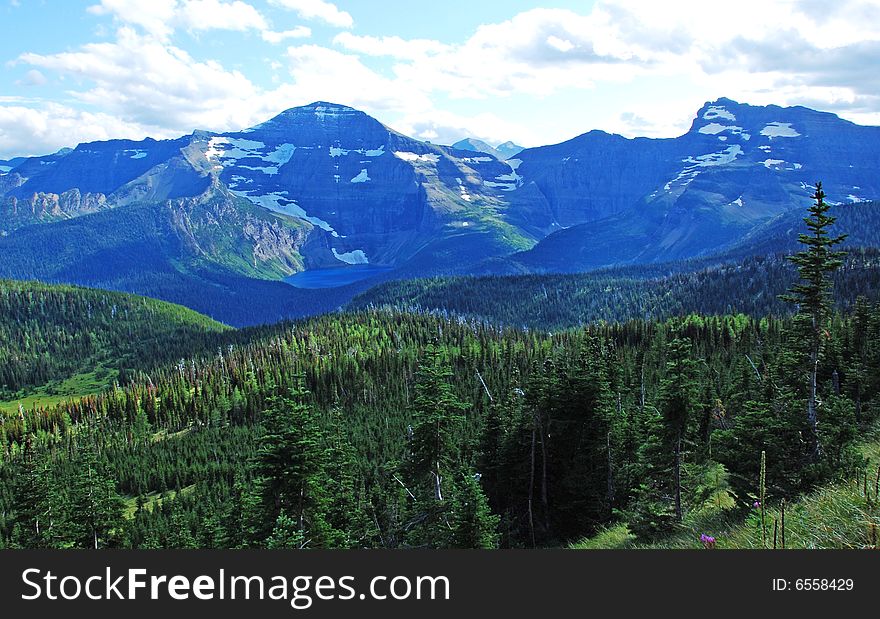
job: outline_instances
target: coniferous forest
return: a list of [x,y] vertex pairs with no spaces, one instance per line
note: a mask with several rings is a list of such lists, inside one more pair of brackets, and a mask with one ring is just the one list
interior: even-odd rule
[[[780,515],[789,509],[790,547],[876,546],[880,477],[874,431],[880,412],[880,308],[876,296],[876,250],[847,248],[818,187],[795,254],[653,281],[558,276],[452,280],[450,298],[478,300],[468,307],[403,307],[377,287],[348,311],[236,331],[178,306],[118,293],[26,282],[0,281],[0,546],[8,548],[522,548],[601,545],[603,537],[623,536],[629,546],[776,547]],[[385,285],[410,288],[426,299],[437,290],[437,280]],[[38,391],[53,396],[28,403],[27,395]],[[482,296],[461,291],[479,287]]]

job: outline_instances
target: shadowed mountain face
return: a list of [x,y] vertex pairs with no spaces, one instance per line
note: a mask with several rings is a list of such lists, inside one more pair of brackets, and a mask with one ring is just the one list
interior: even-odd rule
[[400,266],[436,242],[478,234],[509,238],[507,249],[530,246],[530,239],[520,236],[503,221],[504,194],[491,182],[511,172],[509,167],[490,156],[424,143],[397,133],[360,111],[323,102],[290,110],[269,121],[244,132],[207,138],[205,155],[223,183],[235,193],[264,208],[308,221],[314,228],[304,252],[307,268],[322,268],[351,264],[372,264]]
[[[247,279],[279,281],[303,270],[353,268],[387,279],[453,273],[576,271],[609,265],[648,263],[703,255],[734,243],[773,217],[809,203],[814,181],[822,179],[831,202],[849,202],[880,198],[880,128],[858,126],[832,115],[803,108],[753,107],[722,98],[700,109],[688,133],[673,139],[628,139],[596,130],[557,145],[526,149],[500,162],[516,145],[500,145],[493,154],[481,152],[473,139],[447,148],[403,136],[362,112],[341,105],[319,102],[287,111],[251,129],[220,134],[201,131],[174,140],[112,141],[83,144],[51,155],[0,162],[0,276],[47,279],[140,292],[192,305],[186,295],[211,294],[223,306],[217,277],[231,290]],[[245,312],[248,295],[237,295],[236,301]],[[353,280],[333,275],[327,282]]]
[[[504,178],[511,174],[510,167],[487,155],[428,144],[400,135],[362,112],[341,105],[319,103],[289,110],[249,130],[223,134],[200,132],[175,140],[133,142],[119,140],[80,145],[75,150],[4,164],[0,185],[3,196],[0,226],[8,235],[32,223],[49,223],[141,203],[155,203],[219,193],[248,201],[270,218],[281,215],[309,231],[300,247],[305,268],[325,268],[367,263],[398,267],[438,242],[459,238],[472,250],[471,236],[486,236],[500,240],[486,245],[498,254],[529,247],[536,240],[521,234],[504,221]],[[465,252],[467,259],[486,257]]]
[[[803,108],[753,107],[722,99],[703,106],[687,134],[675,139],[654,140],[639,138],[632,140],[595,131],[558,145],[526,150],[517,156],[522,191],[531,188],[535,196],[523,217],[535,230],[554,231],[534,248],[513,257],[511,261],[493,264],[487,270],[528,270],[573,271],[624,263],[640,263],[685,258],[710,252],[740,237],[762,222],[787,210],[808,205],[815,181],[822,180],[830,201],[840,203],[875,199],[880,193],[880,128],[859,126],[829,114]],[[535,205],[544,199],[543,226]]]

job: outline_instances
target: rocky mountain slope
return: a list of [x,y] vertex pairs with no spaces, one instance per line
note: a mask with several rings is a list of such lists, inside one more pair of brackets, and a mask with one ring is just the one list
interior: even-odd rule
[[[276,282],[304,270],[377,268],[382,280],[454,273],[576,272],[610,265],[654,263],[709,254],[736,243],[773,218],[809,204],[813,183],[821,178],[832,203],[880,199],[880,128],[859,126],[830,114],[804,108],[756,107],[721,99],[703,105],[687,134],[671,139],[626,138],[595,130],[560,144],[527,149],[501,161],[516,145],[501,145],[491,155],[472,139],[448,148],[406,137],[354,108],[322,102],[291,109],[251,129],[226,133],[198,132],[172,140],[117,140],[84,144],[46,156],[0,161],[0,276],[87,284],[147,294],[186,304],[214,315],[229,310],[239,324],[249,302],[234,289],[265,290],[256,280]],[[266,318],[298,303],[274,292],[267,298]],[[302,306],[329,309],[311,297]],[[236,296],[237,309],[223,304],[228,295]]]
[[745,235],[756,226],[780,213],[809,204],[814,182],[821,179],[831,202],[844,203],[876,199],[880,194],[880,128],[859,126],[830,114],[799,107],[754,107],[721,98],[702,107],[687,134],[673,139],[630,139],[595,131],[558,145],[525,150],[508,163],[517,165],[518,193],[530,192],[530,200],[517,202],[512,219],[535,233],[551,233],[530,250],[489,266],[488,270],[575,271],[622,263],[643,263],[685,258],[711,252]]

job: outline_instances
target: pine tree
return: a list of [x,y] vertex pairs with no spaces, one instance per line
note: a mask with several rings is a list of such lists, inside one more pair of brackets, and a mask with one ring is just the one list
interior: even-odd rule
[[326,518],[328,499],[323,487],[324,479],[325,451],[322,444],[322,433],[312,408],[300,402],[303,392],[297,389],[286,394],[272,397],[261,416],[263,432],[254,470],[262,514],[256,542],[261,543],[269,538],[281,521],[285,539],[290,540],[290,522],[294,522],[300,531],[303,547],[323,547],[332,533]]
[[413,496],[413,514],[409,523],[411,528],[410,541],[415,544],[436,547],[448,546],[451,525],[447,513],[455,492],[454,472],[461,466],[461,430],[467,405],[458,399],[452,388],[452,371],[442,358],[442,350],[435,343],[428,346],[419,367],[415,389],[413,423],[408,455],[402,467],[408,490]]
[[69,482],[66,521],[67,534],[76,547],[97,549],[114,545],[116,535],[121,531],[122,523],[123,500],[117,492],[114,480],[105,472],[105,468],[99,460],[95,449],[90,443],[83,452],[74,462],[74,478]]
[[692,346],[688,339],[675,338],[667,346],[666,374],[661,384],[660,409],[667,435],[667,444],[670,448],[673,456],[672,466],[674,507],[676,518],[680,522],[683,516],[681,496],[681,472],[682,446],[689,421],[697,406],[695,363],[690,358]]
[[454,521],[452,525],[455,529],[454,546],[460,548],[491,549],[497,547],[499,517],[493,514],[485,495],[480,485],[480,476],[471,474],[466,471],[461,471],[456,482],[457,491],[453,505]]
[[613,409],[612,398],[600,340],[594,337],[589,339],[578,359],[565,371],[566,377],[555,386],[546,403],[550,416],[548,435],[549,500],[552,507],[551,520],[555,534],[563,539],[574,539],[581,536],[609,518],[613,481],[610,450]]
[[827,335],[827,323],[831,307],[832,273],[840,267],[845,252],[832,250],[844,241],[847,235],[829,237],[829,229],[837,218],[828,214],[830,205],[824,201],[825,197],[821,182],[817,182],[813,196],[815,202],[809,209],[809,215],[804,220],[810,233],[799,235],[799,242],[806,248],[789,258],[797,266],[801,281],[790,289],[789,294],[782,296],[783,300],[796,305],[799,325],[805,332],[807,351],[808,395],[807,400],[807,419],[811,432],[813,459],[818,459],[821,449],[817,428],[818,382],[819,361]]

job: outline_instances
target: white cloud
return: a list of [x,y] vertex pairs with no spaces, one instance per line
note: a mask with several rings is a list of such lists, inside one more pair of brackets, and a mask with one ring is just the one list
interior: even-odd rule
[[259,93],[254,85],[240,72],[227,70],[214,61],[198,62],[181,49],[137,33],[128,27],[119,29],[115,42],[87,44],[78,51],[47,55],[28,53],[21,56],[20,61],[47,70],[53,70],[90,84],[85,90],[70,91],[70,95],[103,111],[139,124],[189,131],[195,128],[235,127],[250,120],[248,100]]
[[347,12],[340,10],[335,4],[322,0],[269,0],[271,4],[283,7],[295,11],[298,15],[304,19],[316,19],[324,22],[332,26],[343,28],[351,28],[354,23],[352,16]]
[[449,145],[465,137],[471,137],[482,140],[488,143],[497,144],[510,140],[522,144],[541,144],[543,136],[538,136],[527,127],[504,119],[494,113],[486,112],[470,116],[433,109],[425,112],[418,111],[405,115],[394,123],[396,129],[405,134],[423,140]]
[[38,86],[46,84],[48,80],[41,72],[35,69],[27,71],[23,79],[16,81],[16,85],[23,86]]
[[117,138],[141,139],[145,137],[173,137],[158,127],[146,127],[122,121],[111,115],[103,113],[88,113],[57,104],[51,103],[40,108],[0,104],[0,158],[24,155],[38,155],[54,152],[65,146],[74,146],[78,143]]
[[425,39],[416,39],[406,40],[397,36],[376,37],[355,35],[349,32],[342,32],[335,36],[333,40],[334,44],[339,45],[348,50],[372,56],[387,56],[396,58],[413,60],[428,55],[448,51],[450,47],[438,41]]
[[180,20],[186,29],[197,31],[214,29],[240,31],[252,29],[265,30],[269,27],[263,16],[251,5],[239,0],[231,2],[222,2],[218,0],[184,0],[180,8]]
[[122,23],[138,26],[147,32],[156,36],[163,37],[170,35],[173,30],[171,24],[175,17],[178,6],[178,0],[155,0],[145,3],[140,0],[100,0],[100,4],[89,6],[88,11],[96,15],[111,15],[117,20]]
[[100,0],[100,4],[89,6],[89,12],[98,15],[112,15],[118,22],[142,28],[145,32],[162,39],[167,39],[178,27],[193,32],[213,30],[245,31],[250,29],[267,30],[269,25],[260,12],[250,4],[241,0],[151,0],[147,2],[140,0]]
[[316,45],[305,45],[288,48],[286,58],[292,81],[270,94],[269,99],[278,97],[280,101],[298,101],[302,103],[321,100],[345,104],[374,113],[385,111],[403,112],[416,109],[431,109],[431,103],[427,95],[406,85],[399,80],[384,77],[365,65],[359,57]]
[[[24,54],[19,59],[41,74],[53,71],[66,78],[70,95],[98,111],[88,120],[93,124],[106,117],[109,128],[155,127],[181,133],[197,128],[235,129],[259,122],[290,106],[326,99],[360,108],[417,137],[445,143],[469,134],[490,141],[514,140],[526,144],[548,143],[594,127],[631,135],[672,136],[686,129],[693,113],[705,100],[726,96],[757,104],[800,104],[835,111],[858,122],[880,124],[880,30],[879,0],[841,0],[829,11],[820,0],[742,0],[724,6],[723,18],[699,0],[658,3],[652,0],[599,0],[585,14],[563,9],[534,9],[476,29],[460,43],[396,36],[365,36],[343,31],[333,38],[334,49],[313,44],[292,47],[271,62],[285,62],[287,74],[273,64],[277,87],[269,91],[252,83],[245,74],[194,57],[170,41],[175,30],[235,29],[260,31],[263,41],[276,44],[312,34],[305,26],[277,32],[250,2],[223,0],[103,0],[88,10],[125,24],[112,42],[91,44],[60,54]],[[269,0],[300,15],[344,29],[353,26],[352,16],[324,0]],[[391,71],[375,69],[376,58],[391,59]],[[68,122],[68,112],[42,111]],[[447,99],[458,113],[443,110]],[[542,101],[555,102],[545,114]],[[20,108],[31,104],[8,102]]]
[[278,32],[269,30],[265,30],[261,33],[263,40],[273,44],[278,44],[288,39],[305,38],[309,38],[312,33],[310,28],[303,26],[299,26],[290,30]]

